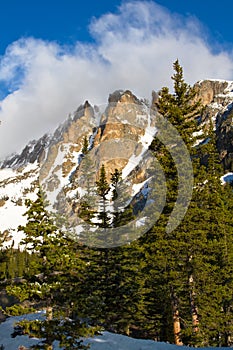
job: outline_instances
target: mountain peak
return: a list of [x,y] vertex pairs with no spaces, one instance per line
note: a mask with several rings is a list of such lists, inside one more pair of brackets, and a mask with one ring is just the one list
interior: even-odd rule
[[233,96],[233,83],[232,81],[218,80],[211,79],[209,80],[202,80],[196,83],[194,86],[197,92],[197,98],[200,98],[203,105],[205,106],[211,103],[216,102],[222,102],[230,97],[231,99]]
[[[16,236],[18,224],[22,222],[20,217],[12,222],[16,208],[21,215],[27,210],[23,203],[26,198],[34,198],[36,186],[41,185],[48,196],[52,209],[60,210],[71,218],[75,222],[81,201],[85,192],[84,188],[88,174],[93,173],[92,183],[94,184],[97,179],[101,165],[104,164],[108,181],[115,169],[122,171],[122,177],[127,190],[123,190],[129,197],[136,196],[132,188],[142,188],[147,182],[150,166],[150,160],[148,156],[148,149],[156,132],[156,110],[152,109],[139,99],[129,90],[116,90],[109,96],[107,105],[101,107],[94,106],[87,100],[57,128],[52,135],[45,135],[38,140],[31,141],[19,155],[14,155],[6,159],[0,164],[0,176],[1,180],[0,193],[2,200],[0,207],[1,231],[10,230]],[[204,126],[211,118],[215,123],[219,153],[226,170],[233,171],[232,117],[233,113],[233,83],[226,81],[204,80],[195,84],[198,96],[206,106],[205,111],[201,116],[200,123]],[[82,153],[84,140],[88,140],[88,157]],[[158,99],[158,95],[153,92],[152,103]],[[90,165],[85,164],[89,158]],[[7,217],[5,208],[9,211]],[[16,205],[20,204],[20,211]]]
[[138,98],[129,90],[116,90],[116,91],[109,95],[108,102],[110,104],[118,103],[135,103],[140,104],[140,102]]

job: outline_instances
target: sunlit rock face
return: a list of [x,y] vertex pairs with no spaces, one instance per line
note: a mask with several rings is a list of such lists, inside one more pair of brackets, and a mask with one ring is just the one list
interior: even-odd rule
[[197,99],[199,99],[200,98],[203,105],[208,105],[215,102],[220,103],[224,103],[226,95],[228,95],[228,91],[229,83],[230,82],[218,80],[202,80],[194,85],[197,91]]
[[[41,186],[46,196],[49,210],[64,214],[76,225],[78,221],[78,214],[83,198],[88,191],[88,186],[95,190],[101,166],[105,166],[107,180],[110,185],[112,173],[117,169],[122,175],[122,188],[129,204],[141,190],[149,176],[148,171],[151,166],[151,160],[148,149],[156,132],[155,124],[156,112],[151,113],[150,107],[136,97],[130,90],[125,91],[116,91],[109,95],[108,103],[104,106],[93,106],[87,101],[82,105],[59,126],[52,135],[45,135],[39,141],[34,141],[27,145],[20,155],[14,155],[5,160],[1,165],[2,170],[2,194],[0,210],[6,208],[9,203],[14,201],[14,205],[21,205],[20,218],[26,210],[24,203],[26,198],[35,199],[38,186]],[[9,217],[1,229],[8,229],[13,232],[12,237],[16,235],[21,238],[17,230],[17,225],[27,222],[17,217],[13,226]],[[6,197],[7,186],[15,182],[21,182],[21,172],[27,179],[27,185],[21,187],[15,195],[13,189],[8,191],[11,195]],[[84,143],[86,139],[87,147],[84,153]],[[6,169],[13,172],[13,175],[7,174]],[[14,180],[10,181],[8,176],[13,176]],[[137,191],[132,187],[137,184]],[[31,167],[30,174],[26,169]],[[97,202],[95,209],[99,207]],[[111,197],[108,202],[111,204]]]
[[[156,134],[156,104],[159,98],[157,93],[153,92],[151,103],[141,100],[130,91],[118,90],[110,94],[105,105],[93,106],[89,101],[85,101],[74,113],[70,114],[58,128],[52,134],[43,136],[38,140],[31,141],[20,154],[14,154],[3,161],[0,165],[0,231],[9,233],[6,240],[10,245],[13,239],[16,246],[22,238],[22,233],[17,231],[18,225],[27,223],[24,214],[26,210],[25,202],[27,198],[34,200],[39,186],[41,186],[47,197],[49,210],[66,215],[73,224],[78,225],[78,216],[81,204],[87,194],[91,192],[96,195],[96,182],[99,178],[100,168],[104,164],[106,172],[107,181],[111,183],[111,175],[116,169],[123,174],[119,195],[127,198],[126,203],[138,206],[137,198],[141,198],[149,187],[149,180],[153,163],[149,147]],[[216,131],[219,154],[226,171],[233,171],[233,128],[232,124],[233,110],[233,82],[214,80],[203,80],[194,85],[197,92],[197,97],[205,107],[199,119],[200,124],[204,130],[209,127],[211,120]],[[93,204],[93,209],[98,209],[98,202]],[[86,150],[84,151],[85,139],[87,141]],[[113,205],[110,197],[109,206]]]
[[216,131],[217,139],[217,145],[220,157],[221,160],[226,171],[233,171],[233,124],[232,120],[233,112],[233,82],[229,81],[215,80],[206,80],[196,83],[195,87],[198,93],[197,96],[201,101],[202,104],[206,107],[201,119],[203,126],[208,125],[210,120],[213,122],[214,127]]
[[[134,184],[144,183],[149,177],[147,170],[151,168],[151,160],[148,154],[148,149],[156,132],[155,123],[156,113],[151,113],[150,108],[128,91],[117,91],[109,96],[108,103],[100,108],[90,105],[88,101],[76,111],[72,117],[55,133],[57,137],[53,136],[53,140],[47,149],[47,154],[42,163],[39,180],[50,202],[50,208],[69,218],[69,222],[76,227],[79,222],[78,214],[86,194],[95,191],[101,168],[103,164],[106,172],[106,178],[110,185],[112,175],[116,169],[123,175],[122,190],[128,199],[128,204],[132,201],[137,193],[133,189]],[[88,152],[83,151],[84,139],[88,140]],[[94,210],[98,210],[99,202],[92,204]],[[110,197],[108,205],[112,205]]]

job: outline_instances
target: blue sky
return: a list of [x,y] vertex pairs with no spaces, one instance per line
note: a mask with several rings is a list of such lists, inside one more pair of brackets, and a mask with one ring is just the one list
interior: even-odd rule
[[9,0],[0,2],[0,158],[19,150],[31,139],[40,137],[44,132],[51,131],[82,103],[87,99],[94,104],[105,104],[109,94],[117,89],[130,89],[140,97],[150,98],[152,89],[158,90],[163,86],[171,87],[172,63],[178,58],[184,70],[185,78],[190,85],[201,79],[220,79],[233,80],[233,38],[231,21],[233,6],[232,0],[223,0],[219,2],[196,0],[160,0],[156,1],[112,0],[89,1],[69,0]]
[[[88,25],[93,17],[98,17],[107,12],[117,12],[117,7],[123,2],[118,0],[83,1],[77,0],[10,0],[0,2],[0,54],[3,54],[9,44],[23,36],[31,36],[48,40],[56,40],[61,43],[66,43],[73,44],[76,40],[87,41],[93,40],[88,31]],[[157,3],[169,9],[175,13],[186,15],[196,16],[209,30],[210,37],[214,40],[227,44],[233,45],[233,36],[231,28],[233,5],[232,0],[224,0],[217,2],[206,0],[158,0]]]
[[107,11],[111,10],[115,11],[116,7],[120,1],[114,1],[101,0],[100,2],[96,1],[62,0],[38,0],[34,1],[26,0],[8,0],[0,3],[0,49],[1,55],[11,42],[16,40],[23,36],[32,36],[47,40],[55,40],[61,43],[67,43],[71,44],[78,40],[86,41],[91,40],[88,30],[88,25],[93,16],[99,16]]
[[205,26],[208,33],[211,41],[216,41],[216,43],[223,45],[230,45],[232,48],[233,42],[233,35],[231,29],[232,16],[233,6],[233,2],[230,0],[215,1],[209,0],[158,0],[157,3],[161,5],[166,7],[172,11],[187,16],[187,15],[196,16],[199,21]]

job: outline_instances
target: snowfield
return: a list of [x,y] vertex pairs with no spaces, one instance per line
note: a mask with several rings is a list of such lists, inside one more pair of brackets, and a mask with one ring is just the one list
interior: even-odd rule
[[[177,350],[181,348],[178,346],[160,342],[156,342],[151,340],[136,339],[121,335],[107,332],[103,332],[102,335],[91,338],[85,340],[85,344],[90,344],[90,350],[173,350]],[[11,317],[1,324],[0,325],[0,347],[2,344],[5,348],[5,350],[17,350],[19,346],[23,346],[27,347],[35,345],[39,342],[39,339],[31,338],[27,336],[18,336],[12,339],[11,335],[13,332],[13,328],[15,323],[23,319],[42,319],[44,316],[44,312],[37,312],[39,313],[22,316]],[[58,350],[60,349],[57,343],[54,343],[54,350]],[[181,350],[190,350],[190,347],[183,346]],[[203,349],[210,350],[217,349],[219,350],[220,348],[200,348]],[[230,348],[222,347],[221,349],[228,349]]]

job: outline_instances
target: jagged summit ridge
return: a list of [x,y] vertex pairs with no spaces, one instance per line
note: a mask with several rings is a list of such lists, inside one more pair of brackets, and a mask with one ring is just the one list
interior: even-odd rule
[[[38,140],[31,141],[19,155],[14,155],[4,160],[0,165],[0,231],[8,230],[17,243],[21,237],[17,230],[18,224],[23,224],[26,219],[22,214],[27,210],[24,204],[25,198],[35,198],[35,191],[39,184],[43,186],[51,202],[51,209],[64,211],[75,222],[79,208],[80,202],[85,194],[86,178],[87,173],[93,171],[93,183],[96,179],[101,165],[105,164],[108,181],[111,174],[116,168],[120,170],[126,187],[125,193],[133,200],[148,187],[149,170],[151,165],[148,148],[156,132],[156,113],[143,100],[139,99],[130,91],[117,90],[109,95],[107,105],[93,106],[87,100],[61,124],[56,129],[53,134],[43,136]],[[233,108],[233,82],[213,80],[204,80],[194,84],[198,92],[198,97],[206,107],[204,112],[200,117],[200,122],[204,129],[212,119],[216,130],[219,153],[225,167],[226,171],[233,171],[233,128],[232,124]],[[87,140],[91,166],[87,167],[83,161],[82,149],[85,136]],[[155,92],[152,97],[152,106],[158,97]]]
[[[155,115],[150,115],[150,109],[131,92],[127,90],[122,92],[117,91],[110,95],[108,102],[105,106],[93,106],[87,101],[72,114],[50,135],[45,135],[37,141],[30,142],[19,155],[14,155],[1,163],[2,180],[0,190],[1,205],[0,210],[0,219],[4,212],[5,208],[9,208],[9,202],[17,208],[20,197],[20,215],[15,216],[15,223],[10,218],[10,210],[8,220],[0,220],[4,225],[0,229],[11,231],[13,236],[18,235],[17,230],[18,225],[23,223],[20,218],[25,210],[24,202],[27,197],[34,198],[35,187],[40,184],[46,193],[51,204],[50,209],[56,210],[60,209],[75,220],[79,207],[79,202],[84,194],[85,181],[83,181],[84,166],[82,148],[85,137],[88,141],[88,147],[95,180],[97,179],[100,166],[104,163],[108,179],[110,175],[116,168],[122,171],[124,177],[128,182],[128,195],[134,197],[142,187],[146,186],[147,170],[150,161],[146,154],[148,148],[155,134]],[[27,174],[30,167],[33,178],[33,186],[26,185],[17,188],[15,196],[6,196],[7,191],[12,193],[12,182],[7,180],[9,175],[6,169],[13,172],[14,181],[19,182],[21,173]],[[28,179],[30,184],[30,175]]]

